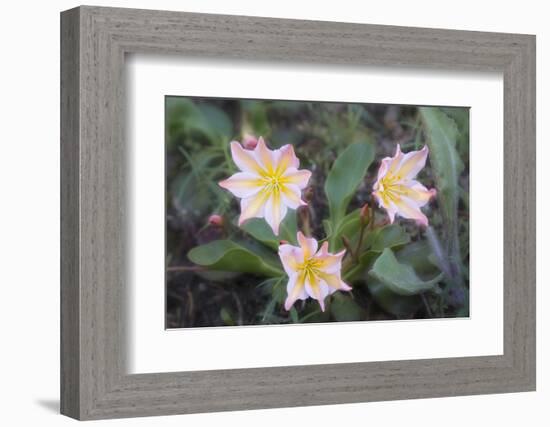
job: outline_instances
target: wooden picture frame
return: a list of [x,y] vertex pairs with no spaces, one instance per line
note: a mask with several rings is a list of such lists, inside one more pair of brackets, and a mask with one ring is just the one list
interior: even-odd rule
[[[535,36],[508,34],[292,20],[82,6],[61,13],[61,413],[81,420],[329,404],[535,390]],[[127,375],[126,370],[125,280],[127,271],[125,211],[126,171],[124,113],[124,62],[126,53],[151,53],[348,65],[376,65],[461,70],[502,71],[504,80],[504,355],[416,360]]]

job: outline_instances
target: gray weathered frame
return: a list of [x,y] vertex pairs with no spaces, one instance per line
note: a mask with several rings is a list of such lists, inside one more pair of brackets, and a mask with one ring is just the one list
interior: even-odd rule
[[[505,34],[217,15],[93,7],[84,6],[61,13],[61,413],[80,419],[93,419],[328,404],[535,390],[535,39],[533,35]],[[125,371],[125,283],[126,271],[124,95],[124,54],[137,52],[163,53],[193,56],[309,62],[325,64],[410,66],[458,70],[486,70],[504,73],[504,352],[502,356],[474,357],[191,372],[127,375]]]

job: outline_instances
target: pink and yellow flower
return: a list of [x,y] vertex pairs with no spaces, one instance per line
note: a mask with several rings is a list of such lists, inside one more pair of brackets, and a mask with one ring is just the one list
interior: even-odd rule
[[413,178],[424,168],[429,152],[428,147],[424,146],[421,150],[402,153],[398,144],[394,157],[386,157],[381,162],[373,193],[377,199],[380,207],[385,208],[392,224],[396,215],[409,219],[413,219],[423,226],[428,226],[428,219],[422,212],[420,208],[426,205],[436,194],[436,190],[427,188]]
[[285,303],[285,308],[288,312],[297,299],[304,300],[310,297],[318,301],[323,312],[325,308],[324,300],[326,296],[340,290],[349,292],[352,288],[341,279],[341,264],[346,250],[333,254],[328,251],[328,242],[324,242],[318,251],[318,241],[313,238],[307,238],[299,231],[297,236],[299,247],[288,244],[279,245],[279,256],[289,279],[287,286],[287,297]]
[[241,200],[241,213],[239,219],[239,225],[251,217],[264,218],[273,230],[274,234],[278,236],[280,224],[286,215],[288,208],[294,209],[307,204],[301,197],[302,190],[306,187],[311,175],[309,170],[299,170],[299,160],[296,156],[292,145],[286,145],[276,150],[269,150],[266,146],[264,140],[260,136],[254,150],[246,150],[236,141],[230,142],[232,158],[240,171],[218,184],[228,190]]

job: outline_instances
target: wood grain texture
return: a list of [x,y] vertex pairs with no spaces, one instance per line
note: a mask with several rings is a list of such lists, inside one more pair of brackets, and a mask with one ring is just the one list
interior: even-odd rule
[[[535,390],[535,36],[231,16],[90,7],[82,7],[62,13],[62,141],[62,344],[61,412],[77,419],[92,419],[297,406]],[[294,64],[318,63],[328,66],[389,65],[399,67],[499,71],[504,74],[504,151],[505,157],[504,244],[504,355],[496,356],[190,372],[127,375],[125,367],[126,348],[125,297],[129,274],[126,255],[128,236],[125,213],[127,208],[125,117],[124,56],[129,53],[165,54],[251,60],[288,61]]]
[[80,92],[79,71],[80,67],[79,58],[79,10],[72,10],[65,13],[61,21],[61,109],[60,113],[61,121],[60,135],[61,139],[60,162],[62,166],[61,183],[61,243],[61,337],[60,341],[61,369],[61,412],[73,417],[78,417],[80,413],[80,384],[79,329],[80,309],[79,280],[79,181],[79,100]]

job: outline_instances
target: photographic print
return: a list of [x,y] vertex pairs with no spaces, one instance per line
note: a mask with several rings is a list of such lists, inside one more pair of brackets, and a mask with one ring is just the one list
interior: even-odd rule
[[455,107],[165,96],[165,154],[166,328],[186,328],[469,317],[469,107]]

